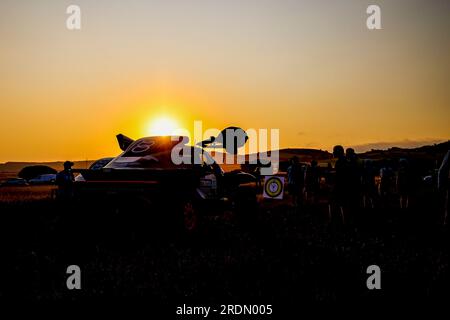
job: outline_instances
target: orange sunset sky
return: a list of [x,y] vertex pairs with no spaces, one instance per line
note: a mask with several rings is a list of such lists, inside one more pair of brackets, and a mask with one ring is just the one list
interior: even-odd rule
[[[419,145],[450,139],[450,1],[400,1],[247,0],[119,1],[112,0],[36,1],[1,0],[0,6],[0,161],[41,161],[94,159],[119,153],[114,135],[122,133],[135,138],[150,134],[156,118],[172,119],[178,126],[191,129],[194,120],[202,120],[204,127],[223,128],[230,125],[252,128],[280,129],[280,147],[303,147],[329,149],[337,143],[363,150],[366,144]],[[71,4],[79,4],[82,14],[82,28],[78,32],[66,29],[66,7]],[[369,31],[366,27],[366,9],[369,4],[378,4],[382,11],[382,30]]]

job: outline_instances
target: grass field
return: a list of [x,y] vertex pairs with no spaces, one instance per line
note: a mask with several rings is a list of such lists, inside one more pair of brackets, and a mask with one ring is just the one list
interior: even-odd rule
[[[410,210],[399,210],[396,198],[387,206],[380,204],[372,209],[359,209],[354,215],[352,224],[344,227],[335,214],[333,221],[328,220],[328,204],[325,197],[315,206],[305,205],[298,208],[293,207],[288,196],[281,201],[258,198],[258,207],[244,214],[253,218],[242,224],[231,215],[205,219],[202,230],[194,236],[186,237],[172,223],[161,225],[155,217],[172,217],[175,213],[166,208],[130,202],[116,206],[113,201],[97,201],[86,203],[56,201],[51,197],[56,186],[26,186],[22,187],[0,187],[0,250],[5,258],[0,267],[0,297],[37,301],[115,299],[141,299],[156,307],[161,306],[170,314],[178,304],[188,303],[207,304],[236,303],[273,304],[278,313],[290,309],[296,311],[297,306],[315,302],[388,303],[399,299],[411,301],[432,301],[449,299],[450,289],[445,285],[450,277],[449,260],[449,232],[438,223],[439,206],[433,193],[419,192],[412,201]],[[66,267],[73,264],[79,265],[82,271],[82,290],[76,292],[67,290],[65,283],[67,278]],[[382,291],[368,291],[366,285],[366,268],[374,263],[382,269]]]
[[[43,200],[50,199],[53,197],[56,186],[52,185],[39,185],[17,186],[0,186],[0,203],[4,203],[25,202]],[[0,172],[0,184],[8,179],[17,178],[17,172]]]
[[40,200],[51,199],[57,186],[49,185],[43,185],[41,186],[16,186],[0,187],[0,202],[6,203],[17,202],[24,202]]
[[[166,306],[170,313],[178,303],[218,304],[223,303],[271,303],[281,313],[283,304],[294,307],[300,303],[340,301],[345,302],[388,302],[399,298],[409,300],[444,299],[449,296],[449,289],[444,284],[449,277],[448,233],[432,220],[433,209],[425,198],[422,205],[418,200],[411,210],[402,212],[397,208],[379,208],[372,210],[361,210],[358,214],[357,230],[345,228],[337,222],[326,223],[326,204],[320,204],[317,208],[306,206],[297,210],[285,201],[262,201],[250,225],[238,225],[234,220],[220,219],[208,220],[201,233],[189,238],[180,237],[174,226],[160,227],[153,217],[173,214],[165,208],[145,208],[131,204],[118,210],[109,203],[70,206],[47,199],[53,187],[20,187],[1,189],[4,202],[0,202],[0,246],[5,258],[0,275],[0,297],[10,297],[22,300],[59,300],[119,298],[143,299],[155,306]],[[67,290],[65,283],[67,265],[78,264],[82,270],[82,290],[75,292]],[[368,291],[365,284],[367,278],[366,267],[373,264],[379,265],[382,271],[382,290],[378,292]]]

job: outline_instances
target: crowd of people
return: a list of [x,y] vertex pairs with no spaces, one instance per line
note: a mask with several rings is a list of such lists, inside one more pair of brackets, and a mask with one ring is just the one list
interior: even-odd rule
[[353,148],[344,149],[340,144],[333,148],[334,166],[329,162],[327,167],[319,167],[317,161],[313,160],[308,164],[301,163],[298,157],[291,158],[287,170],[287,190],[294,206],[299,207],[306,205],[317,205],[319,201],[327,203],[329,219],[337,215],[343,224],[350,222],[354,219],[354,215],[361,209],[367,209],[395,207],[407,212],[411,205],[411,199],[417,195],[418,191],[427,187],[439,192],[440,206],[443,212],[441,221],[445,224],[447,220],[448,210],[448,202],[449,152],[443,160],[437,177],[429,176],[423,177],[411,164],[408,159],[388,160],[375,161],[370,159],[360,159]]

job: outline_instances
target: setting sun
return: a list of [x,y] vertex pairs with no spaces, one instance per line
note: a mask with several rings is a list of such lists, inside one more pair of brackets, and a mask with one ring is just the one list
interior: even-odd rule
[[152,136],[161,136],[170,135],[174,134],[177,129],[179,129],[179,127],[177,121],[172,118],[166,117],[160,117],[153,120],[148,127],[148,134]]

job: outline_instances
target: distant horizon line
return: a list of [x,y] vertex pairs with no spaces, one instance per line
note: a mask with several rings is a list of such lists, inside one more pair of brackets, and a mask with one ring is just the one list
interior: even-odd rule
[[[353,148],[358,153],[365,153],[374,150],[386,151],[391,148],[412,149],[418,148],[426,146],[430,146],[443,143],[450,142],[450,139],[440,139],[420,140],[422,141],[414,140],[410,140],[406,139],[402,141],[392,142],[379,142],[369,143],[357,145],[349,145],[348,148]],[[0,162],[0,165],[11,163],[61,163],[69,159],[64,160],[9,160],[5,162]],[[278,150],[285,150],[289,149],[298,150],[298,149],[322,151],[331,153],[331,151],[326,149],[317,148],[311,147],[290,147],[279,148]],[[70,161],[77,162],[88,162],[95,161],[99,159],[109,157],[107,156],[93,159],[89,159],[75,160],[70,159]],[[111,157],[117,157],[119,154],[116,155]]]

